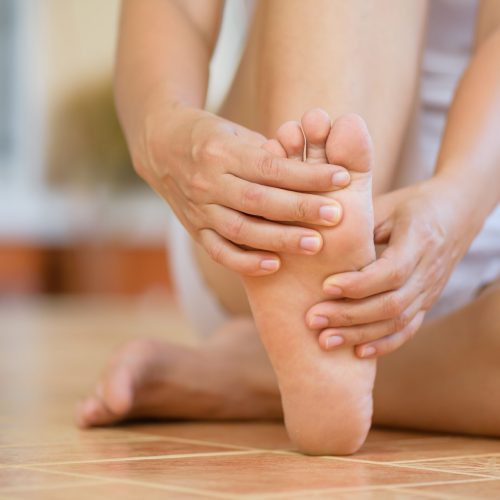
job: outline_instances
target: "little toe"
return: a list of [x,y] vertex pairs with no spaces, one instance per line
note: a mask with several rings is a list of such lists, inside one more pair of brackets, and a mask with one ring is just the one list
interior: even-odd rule
[[277,129],[277,139],[286,152],[286,156],[291,159],[302,161],[304,156],[305,140],[299,121],[287,121]]
[[311,163],[328,163],[326,151],[326,143],[331,130],[331,119],[327,112],[320,108],[315,108],[306,112],[303,116],[301,121],[306,141],[306,162]]
[[327,140],[326,151],[329,163],[340,165],[351,171],[363,173],[369,172],[373,166],[373,147],[370,135],[365,121],[358,115],[354,114],[346,114],[337,119],[333,124]]

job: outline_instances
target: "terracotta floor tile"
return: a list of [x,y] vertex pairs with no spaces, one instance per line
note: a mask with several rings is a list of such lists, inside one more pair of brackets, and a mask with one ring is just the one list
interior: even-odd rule
[[369,438],[363,447],[355,456],[360,459],[387,462],[395,462],[411,460],[422,460],[443,457],[448,457],[492,453],[500,453],[500,440],[475,438],[455,436],[443,436],[428,434],[424,434],[417,437],[412,438],[377,440],[373,441]]
[[[361,452],[348,460],[303,457],[295,454],[279,454],[272,451],[292,448],[281,423],[146,423],[86,431],[78,431],[73,424],[74,405],[94,384],[99,372],[117,346],[137,337],[154,337],[193,344],[194,339],[180,313],[172,304],[137,302],[127,299],[98,299],[92,301],[78,299],[0,306],[0,380],[9,380],[2,388],[0,426],[0,500],[16,498],[79,499],[93,498],[114,499],[199,498],[199,493],[209,489],[216,497],[233,498],[235,494],[248,496],[264,494],[270,498],[365,500],[440,498],[500,498],[500,441],[381,429],[373,430]],[[499,479],[482,483],[469,474],[487,474]],[[30,470],[1,464],[44,463]],[[176,456],[185,453],[210,453],[206,456]],[[244,448],[255,448],[269,451],[245,453]],[[176,454],[170,458],[153,458],[164,454]],[[167,493],[160,488],[171,488]]]
[[170,441],[166,439],[152,441],[126,441],[122,442],[106,441],[90,443],[32,446],[11,447],[0,449],[0,464],[6,465],[27,464],[37,464],[63,462],[104,460],[130,457],[135,458],[149,456],[186,454],[230,451],[230,449],[221,446],[203,445]]
[[[303,492],[296,496],[292,494],[287,496],[286,498],[294,499],[305,498],[313,500],[427,500],[430,498],[427,494],[416,491],[401,491],[397,489],[384,488],[380,489],[373,489],[362,491],[357,491],[345,492],[333,490],[328,490],[316,493],[308,491],[305,497]],[[267,497],[270,500],[274,497]]]
[[470,457],[450,458],[442,460],[424,460],[416,462],[412,462],[410,465],[417,467],[433,468],[434,470],[460,472],[474,474],[479,474],[496,477],[500,477],[500,453],[499,455],[473,456]]
[[78,430],[71,420],[68,420],[60,424],[49,423],[45,424],[38,422],[28,422],[24,424],[14,423],[10,422],[0,426],[0,450],[5,447],[11,446],[59,444],[68,443],[76,444],[80,443],[82,444],[98,442],[127,441],[127,440],[140,441],[154,440],[154,437],[143,434],[135,433],[118,427],[112,428],[98,428],[86,430]]
[[42,471],[5,467],[0,469],[0,492],[3,496],[5,494],[5,490],[21,486],[26,487],[45,487],[56,484],[72,484],[75,480],[75,478],[68,475],[57,473],[57,471]]
[[102,484],[83,484],[62,486],[55,488],[51,488],[11,491],[8,494],[12,500],[87,500],[92,499],[125,500],[136,500],[140,499],[155,500],[199,500],[207,497],[204,493],[199,494],[189,493],[165,489],[154,488],[140,485],[116,483],[111,482]]
[[53,466],[54,470],[86,474],[111,479],[119,479],[124,478],[152,483],[181,486],[202,490],[225,493],[243,493],[254,494],[258,493],[291,492],[315,489],[355,487],[415,483],[433,481],[453,481],[467,476],[439,472],[423,471],[407,467],[396,467],[336,460],[306,457],[289,454],[278,454],[262,452],[248,455],[169,459],[157,459],[137,461],[126,461],[95,464],[91,463]]
[[448,498],[465,499],[488,500],[498,500],[500,497],[500,480],[491,480],[486,481],[482,481],[458,484],[449,484],[417,487],[411,488],[405,488],[402,490],[406,493],[413,494],[425,493],[439,495]]
[[203,423],[187,422],[185,423],[135,425],[130,426],[130,430],[148,435],[161,436],[166,436],[212,442],[244,447],[267,449],[280,449],[285,450],[293,448],[282,423],[255,423],[249,422]]

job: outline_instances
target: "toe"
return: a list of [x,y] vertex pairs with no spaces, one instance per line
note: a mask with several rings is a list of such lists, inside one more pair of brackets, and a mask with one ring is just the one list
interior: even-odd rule
[[270,139],[265,142],[262,146],[262,148],[275,156],[283,158],[287,158],[287,153],[283,146],[280,143],[280,142],[275,139]]
[[331,121],[330,117],[326,111],[320,108],[315,108],[306,112],[303,116],[301,122],[306,140],[306,161],[309,163],[328,163],[326,151],[326,145],[327,139],[331,130]]
[[279,142],[284,149],[288,158],[296,160],[302,161],[304,152],[305,142],[303,133],[299,122],[295,121],[289,121],[280,126],[277,131],[277,138]]
[[77,424],[80,428],[87,428],[97,426],[110,425],[118,420],[117,416],[110,411],[98,396],[91,396],[78,405],[76,418]]
[[369,172],[373,165],[373,147],[370,135],[365,122],[359,115],[353,114],[348,114],[342,116],[335,121],[327,140],[326,150],[329,163],[340,165],[351,171],[363,172]]
[[126,366],[115,370],[100,387],[98,391],[98,395],[106,407],[113,415],[124,418],[131,412],[133,404],[133,382],[130,368]]

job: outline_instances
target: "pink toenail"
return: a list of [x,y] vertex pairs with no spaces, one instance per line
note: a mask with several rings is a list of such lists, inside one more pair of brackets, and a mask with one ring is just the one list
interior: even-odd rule
[[328,318],[321,316],[316,315],[312,317],[312,318],[309,322],[309,326],[312,328],[322,328],[328,326]]
[[321,247],[322,242],[320,237],[318,236],[308,236],[306,237],[302,237],[300,241],[300,247],[304,250],[305,250],[316,253]]
[[332,180],[334,186],[343,187],[347,186],[350,182],[350,176],[348,172],[344,171],[333,173]]
[[341,345],[344,341],[343,337],[336,335],[331,335],[333,336],[329,336],[326,340],[326,345],[327,349],[328,349]]
[[340,211],[338,207],[334,205],[324,205],[326,206],[322,206],[319,210],[320,218],[328,222],[333,223],[337,222],[340,218]]

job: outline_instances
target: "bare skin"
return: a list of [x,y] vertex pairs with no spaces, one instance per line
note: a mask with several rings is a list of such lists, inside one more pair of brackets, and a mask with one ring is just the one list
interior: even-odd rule
[[[231,322],[201,347],[186,349],[166,342],[142,340],[128,344],[118,352],[104,373],[96,393],[88,397],[78,408],[77,421],[81,427],[108,425],[142,416],[161,418],[218,419],[277,419],[282,417],[281,402],[276,378],[252,320],[239,319]],[[379,360],[374,393],[374,424],[424,430],[500,436],[500,402],[494,395],[500,373],[498,361],[500,346],[498,331],[500,323],[500,280],[487,289],[473,302],[455,313],[424,324],[416,338],[396,352]],[[460,391],[450,391],[450,387],[460,387]],[[441,353],[442,349],[448,353],[444,359]],[[236,382],[228,386],[228,379]]]
[[375,375],[375,361],[356,358],[351,347],[328,354],[318,348],[317,339],[303,322],[307,308],[322,298],[321,283],[326,270],[357,270],[375,260],[371,182],[371,169],[373,165],[373,151],[370,136],[362,119],[356,115],[346,115],[339,118],[332,125],[329,115],[319,108],[306,112],[301,120],[302,130],[297,122],[287,122],[277,132],[278,142],[271,142],[266,146],[292,158],[301,158],[306,145],[305,162],[313,169],[316,164],[327,163],[341,165],[349,171],[352,180],[348,188],[324,195],[336,197],[344,208],[343,221],[333,230],[317,229],[321,232],[324,244],[320,253],[313,257],[300,258],[289,255],[280,255],[282,266],[280,271],[270,276],[257,278],[243,277],[256,324],[278,378],[288,434],[300,450],[309,454],[350,454],[357,450],[364,441],[371,424],[373,383]]
[[[500,411],[488,385],[498,379],[497,357],[500,292],[489,292],[455,314],[421,326],[416,340],[390,356],[381,359],[375,390],[375,423],[406,427],[499,435]],[[350,86],[343,86],[336,76],[345,72],[353,63],[342,63],[342,57],[326,67],[332,70],[331,78],[324,78],[321,50],[330,55],[335,48],[352,45],[335,42],[320,29],[308,30],[306,36],[295,42],[302,48],[307,41],[316,49],[297,51],[297,63],[293,65],[282,55],[288,53],[298,33],[302,36],[306,30],[290,29],[295,25],[302,26],[306,15],[316,28],[322,20],[330,25],[338,19],[335,2],[325,2],[321,10],[300,12],[301,2],[297,2],[294,9],[286,10],[287,21],[273,27],[272,34],[283,42],[273,50],[273,40],[264,42],[247,57],[248,76],[258,60],[264,63],[264,69],[271,67],[276,73],[265,86],[262,98],[273,95],[271,113],[268,100],[251,109],[261,114],[256,118],[246,114],[242,103],[255,102],[243,87],[236,85],[224,113],[226,117],[268,133],[283,120],[297,116],[306,106],[321,105],[330,110],[349,103],[347,109],[360,111],[379,135],[375,139],[376,150],[396,158],[401,138],[394,138],[393,130],[403,130],[409,112],[414,78],[406,80],[406,85],[396,85],[402,80],[396,75],[384,81],[384,86],[391,82],[396,86],[387,93],[388,101],[379,100],[380,110],[364,108],[362,103],[370,103],[372,83],[355,96],[349,94]],[[123,368],[127,371],[134,349],[125,349],[104,377],[100,397],[92,396],[79,411],[79,421],[82,426],[105,424],[149,413],[159,417],[182,416],[189,418],[206,418],[207,408],[212,407],[214,415],[231,415],[236,418],[254,418],[247,407],[219,410],[221,393],[231,402],[230,391],[222,390],[216,376],[208,377],[214,366],[207,358],[205,350],[177,351],[174,360],[167,353],[174,349],[163,343],[163,362],[148,349],[137,349],[137,365],[142,376],[127,385],[116,381]],[[493,116],[498,74],[492,61],[500,42],[497,35],[489,37],[464,83],[464,89],[450,118],[440,169],[448,187],[447,199],[455,200],[464,192],[481,210],[461,213],[461,227],[476,227],[498,197],[498,189],[493,182],[497,163],[496,141],[481,141],[498,128]],[[406,62],[415,70],[418,62],[418,50],[423,16],[412,12],[404,23],[399,15],[394,16],[399,27],[393,33]],[[232,331],[228,330],[223,341],[221,336],[216,349],[244,366],[249,357],[230,338]],[[268,379],[266,399],[258,416],[276,417],[280,415],[276,384]],[[389,161],[376,166],[375,181],[377,192],[383,192],[391,182],[394,163]],[[197,408],[186,394],[192,394],[201,373],[211,383],[197,389],[205,394]],[[284,10],[274,3],[256,19],[269,23]],[[230,253],[221,254],[221,264],[241,272],[242,254],[229,262]],[[379,8],[376,17],[385,25],[384,33],[389,33],[388,26],[396,26],[386,16],[396,10]],[[295,71],[307,65],[311,70],[308,74],[316,84],[303,86]],[[163,402],[153,410],[149,402],[150,380],[157,380],[155,399]],[[481,162],[472,187],[466,172],[470,171],[471,158]],[[396,246],[389,270],[400,276],[402,263],[397,261],[398,250]],[[263,351],[256,348],[252,362],[259,366],[270,366],[262,360]],[[376,37],[365,30],[361,30],[366,36],[366,49],[371,53]],[[141,122],[141,110],[134,109],[127,120],[131,124]],[[173,97],[160,94],[152,105],[157,108]],[[235,275],[230,273],[225,289],[234,294]],[[390,127],[381,126],[388,110],[394,111]],[[389,60],[377,62],[380,76],[385,74]],[[483,16],[488,22],[487,33],[492,34],[498,25],[490,26],[494,16]],[[145,101],[132,92],[124,101],[139,103]],[[313,91],[321,80],[329,94],[322,91],[320,97]],[[406,244],[419,233],[412,228],[407,228]],[[228,302],[230,309],[246,310],[246,304]],[[433,200],[443,205],[443,191],[437,189]],[[255,386],[234,374],[243,389]],[[395,63],[393,69],[407,75],[409,68]],[[396,93],[406,105],[390,106]],[[200,93],[193,99],[187,98],[188,105],[199,106]],[[230,363],[226,368],[226,376],[234,370],[238,363]],[[360,31],[355,23],[351,27],[359,42]],[[123,394],[127,395],[127,404],[121,406],[112,400],[122,401]],[[282,80],[285,70],[290,73],[285,88]],[[276,396],[274,407],[269,409],[271,392]],[[320,64],[311,63],[311,53],[319,58]],[[249,389],[248,396],[252,402],[259,400]],[[358,81],[368,83],[373,71]],[[292,99],[283,97],[283,88],[292,94]],[[157,68],[165,58],[162,53],[155,63]],[[162,45],[153,41],[150,53]],[[134,131],[129,132],[129,142],[134,145]],[[189,88],[188,82],[181,82],[178,88]],[[450,392],[449,388],[459,386],[462,391]],[[359,52],[354,60],[366,60]],[[484,89],[485,74],[490,85]],[[482,2],[494,7],[499,2]],[[409,39],[416,45],[405,46]],[[349,335],[345,334],[346,344],[350,342]],[[131,73],[123,82],[134,78]],[[426,270],[432,284],[432,273]],[[186,367],[185,372],[180,369],[182,362]],[[398,211],[393,212],[397,224]],[[393,7],[401,6],[401,2],[395,2]],[[375,276],[380,281],[384,273]],[[404,229],[401,238],[405,244]],[[254,270],[260,260],[255,260]],[[421,369],[425,360],[426,370]],[[385,46],[386,40],[378,40]]]

